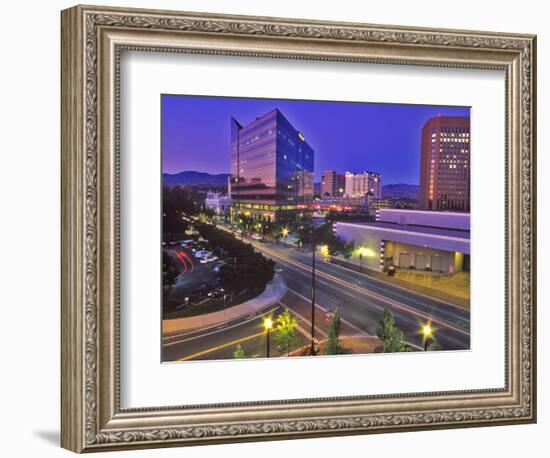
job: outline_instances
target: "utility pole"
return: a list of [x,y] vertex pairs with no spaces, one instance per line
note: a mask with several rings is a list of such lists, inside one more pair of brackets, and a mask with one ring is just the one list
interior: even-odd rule
[[315,331],[315,273],[316,275],[315,266],[315,253],[316,249],[313,234],[313,227],[310,230],[310,241],[312,249],[312,268],[311,291],[311,355],[314,356],[316,355],[315,343],[315,339],[314,335]]

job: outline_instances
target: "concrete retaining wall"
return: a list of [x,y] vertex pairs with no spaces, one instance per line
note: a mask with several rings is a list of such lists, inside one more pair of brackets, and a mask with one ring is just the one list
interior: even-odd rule
[[268,283],[263,293],[255,298],[241,304],[230,307],[224,310],[196,316],[163,320],[163,336],[175,332],[188,331],[210,327],[230,321],[249,316],[254,315],[272,306],[280,301],[286,292],[287,286],[279,275],[276,273],[272,282]]

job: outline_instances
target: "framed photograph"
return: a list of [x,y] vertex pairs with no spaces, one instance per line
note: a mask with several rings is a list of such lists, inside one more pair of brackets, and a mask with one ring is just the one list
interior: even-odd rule
[[534,422],[536,418],[535,234],[536,37],[528,35],[83,6],[62,11],[62,447],[79,452]]

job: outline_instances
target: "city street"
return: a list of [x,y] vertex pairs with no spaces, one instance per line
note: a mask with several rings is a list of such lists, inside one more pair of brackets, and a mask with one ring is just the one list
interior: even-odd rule
[[[328,328],[325,319],[326,313],[339,307],[342,319],[342,336],[366,337],[375,335],[384,307],[390,307],[398,325],[405,334],[405,339],[411,348],[421,351],[423,344],[420,328],[422,324],[430,321],[435,331],[433,349],[449,350],[470,349],[470,313],[467,309],[407,290],[357,272],[327,262],[318,254],[316,258],[316,283],[315,338],[322,341],[327,337]],[[266,336],[263,327],[263,316],[270,316],[274,319],[287,307],[298,321],[297,332],[301,346],[311,341],[311,252],[301,252],[292,247],[273,243],[261,243],[245,237],[244,241],[250,243],[267,257],[276,261],[276,271],[284,280],[288,288],[287,293],[280,302],[261,316],[246,318],[211,328],[163,337],[163,361],[221,359],[232,358],[236,345],[240,344],[247,357],[266,357]],[[270,356],[279,356],[279,352],[272,344]]]
[[[385,306],[389,307],[395,316],[397,323],[405,333],[407,342],[411,345],[421,347],[423,338],[419,333],[421,323],[431,321],[436,329],[437,344],[443,349],[469,349],[469,310],[403,289],[368,276],[327,262],[318,255],[316,265],[316,303],[322,307],[329,308],[339,307],[343,318],[366,333],[375,335],[379,320]],[[272,244],[253,243],[255,248],[277,261],[277,265],[290,290],[306,298],[311,298],[311,253],[302,253],[289,247]]]

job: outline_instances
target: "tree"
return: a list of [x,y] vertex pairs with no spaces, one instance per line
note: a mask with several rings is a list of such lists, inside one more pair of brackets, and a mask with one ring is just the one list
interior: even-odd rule
[[290,312],[287,307],[284,312],[278,316],[276,321],[277,323],[276,331],[273,338],[276,345],[282,350],[281,353],[286,352],[288,355],[293,346],[295,346],[297,340],[296,335],[296,330],[297,320]]
[[331,321],[329,331],[328,338],[324,348],[324,355],[335,355],[342,354],[343,350],[339,342],[339,338],[341,326],[341,318],[339,309],[337,308]]
[[348,243],[344,243],[342,249],[342,253],[345,259],[348,260],[352,255],[355,248],[355,242],[353,239],[352,241]]
[[162,253],[163,269],[162,268],[163,289],[163,293],[166,294],[171,288],[179,274],[178,270],[172,258],[164,250]]
[[332,237],[328,239],[327,244],[326,242],[328,249],[328,253],[331,257],[334,256],[338,255],[339,253],[343,253],[345,246],[345,244],[340,237],[335,236],[337,235],[332,234]]
[[397,325],[394,317],[391,311],[386,307],[384,310],[377,332],[377,336],[384,342],[384,352],[387,353],[409,351],[404,341],[404,335],[401,329]]
[[239,344],[237,344],[233,353],[233,358],[236,359],[245,359],[246,357],[245,353],[241,345]]
[[252,245],[248,244],[236,239],[233,235],[207,224],[201,223],[194,223],[201,236],[208,240],[211,246],[215,250],[223,251],[229,257],[235,259],[232,264],[227,263],[222,268],[220,272],[220,279],[225,290],[232,291],[240,291],[246,289],[263,290],[268,282],[272,280],[274,275],[274,261],[266,258],[262,254],[255,251]]

